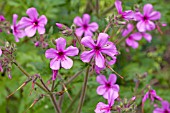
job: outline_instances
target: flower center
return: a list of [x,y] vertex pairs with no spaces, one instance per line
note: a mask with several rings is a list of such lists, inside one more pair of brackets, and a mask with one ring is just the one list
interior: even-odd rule
[[149,19],[147,18],[149,17],[145,16],[143,17],[144,21],[147,21]]
[[88,26],[89,25],[85,24],[83,25],[83,29],[87,30]]
[[32,24],[35,26],[38,26],[38,21],[36,21]]
[[95,51],[99,51],[101,48],[102,47],[96,46],[94,47]]
[[164,110],[164,113],[169,113],[169,111],[168,110]]
[[106,86],[108,88],[112,87],[111,86],[110,83],[107,83]]
[[63,56],[65,54],[63,52],[59,52],[58,54],[59,56]]

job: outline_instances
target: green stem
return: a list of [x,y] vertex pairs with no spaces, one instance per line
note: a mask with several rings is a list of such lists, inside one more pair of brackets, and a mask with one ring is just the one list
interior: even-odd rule
[[86,75],[85,76],[83,85],[81,94],[80,101],[78,107],[77,113],[80,113],[81,111],[81,110],[84,100],[87,87],[87,84],[89,75],[90,65],[87,67]]
[[75,36],[77,40],[81,47],[82,51],[85,51],[85,47],[82,45],[80,40],[78,36],[74,33],[73,35]]

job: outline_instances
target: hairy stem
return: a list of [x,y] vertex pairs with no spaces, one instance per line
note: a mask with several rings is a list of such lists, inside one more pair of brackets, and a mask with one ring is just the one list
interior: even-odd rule
[[84,100],[87,87],[87,83],[89,75],[90,65],[87,67],[86,75],[85,76],[83,85],[81,94],[80,101],[78,106],[77,113],[80,113],[81,111],[81,110]]

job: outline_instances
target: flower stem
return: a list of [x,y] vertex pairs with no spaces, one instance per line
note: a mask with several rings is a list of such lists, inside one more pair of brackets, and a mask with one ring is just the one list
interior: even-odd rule
[[86,75],[85,76],[83,85],[81,94],[80,101],[78,107],[77,113],[80,113],[81,111],[81,110],[84,100],[87,87],[87,83],[89,75],[90,65],[87,67]]
[[52,94],[50,94],[50,97],[54,107],[56,112],[59,113],[61,113],[61,111],[57,103],[55,96]]
[[80,40],[78,36],[74,33],[73,35],[75,36],[77,40],[81,47],[82,51],[85,51],[85,47],[82,45]]

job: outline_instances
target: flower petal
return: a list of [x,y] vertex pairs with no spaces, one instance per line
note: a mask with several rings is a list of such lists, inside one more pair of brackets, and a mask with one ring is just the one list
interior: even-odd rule
[[106,85],[101,85],[99,86],[98,86],[96,91],[98,95],[103,95],[106,91],[107,90],[105,86]]
[[73,63],[72,59],[68,58],[70,57],[65,56],[64,59],[61,60],[61,66],[66,69],[70,69],[73,65]]
[[60,59],[56,59],[58,58],[56,57],[50,61],[50,68],[53,70],[59,70],[60,68]]
[[149,42],[151,42],[152,38],[153,37],[149,34],[144,32],[143,34],[142,32],[142,36]]
[[119,14],[123,13],[122,12],[122,2],[120,0],[116,0],[115,2],[115,6]]
[[114,100],[119,96],[118,92],[112,91],[114,90],[109,90],[108,95],[108,102],[109,106],[112,106],[114,104]]
[[52,48],[51,48],[47,50],[46,49],[45,55],[47,59],[56,58],[54,57],[59,56],[57,54],[57,50],[56,50]]
[[108,110],[110,106],[106,104],[102,103],[104,102],[99,102],[97,105],[95,111],[94,109],[95,113],[111,113],[109,109],[109,112]]
[[117,78],[115,74],[110,74],[109,78],[108,79],[108,83],[111,83],[109,84],[114,85],[116,82]]
[[0,57],[2,55],[2,51],[0,47]]
[[147,31],[146,30],[146,28],[145,21],[142,21],[142,20],[138,22],[137,25],[138,31],[143,32]]
[[143,20],[143,15],[139,12],[138,11],[135,15],[135,19],[136,21],[140,21]]
[[149,19],[152,20],[159,20],[161,17],[161,13],[157,11],[153,11],[149,16]]
[[63,38],[61,37],[55,40],[56,44],[56,47],[59,52],[63,52],[66,46],[66,40]]
[[21,28],[24,28],[28,26],[32,25],[32,20],[31,19],[26,17],[22,17],[20,21],[19,22],[20,26],[21,24]]
[[85,36],[87,37],[83,37],[81,41],[81,42],[85,47],[89,47],[89,48],[93,49],[95,45],[93,40],[91,36]]
[[147,92],[142,99],[142,103],[144,104],[144,103],[149,97],[149,92]]
[[97,40],[97,46],[100,46],[101,47],[105,45],[108,40],[109,36],[108,34],[104,33],[100,33]]
[[38,33],[40,34],[44,34],[45,32],[45,28],[40,26],[38,26]]
[[102,54],[99,52],[99,53],[95,55],[95,64],[100,68],[104,67],[105,65],[105,60]]
[[79,51],[77,47],[70,46],[64,51],[65,53],[65,55],[70,56],[74,56],[78,55]]
[[88,14],[84,14],[82,19],[83,23],[84,24],[88,24],[90,21],[90,15]]
[[52,70],[52,74],[53,72],[52,76],[52,80],[56,80],[57,74],[58,74],[58,70]]
[[144,4],[143,11],[145,16],[149,16],[153,9],[153,6],[150,4],[146,4],[145,6]]
[[82,56],[80,56],[82,61],[85,62],[90,62],[91,59],[94,55],[94,51],[92,50],[90,51],[85,51],[80,55]]
[[78,16],[74,18],[74,24],[76,24],[78,26],[82,26],[83,24],[82,19]]
[[88,30],[85,30],[85,32],[84,36],[93,36],[92,30],[91,32],[90,29],[86,29]]
[[38,19],[38,25],[46,25],[47,23],[47,19],[45,15],[41,15]]
[[169,106],[170,108],[170,103],[169,105],[168,101],[162,101],[162,107],[165,109],[169,109],[170,110],[170,109]]
[[96,79],[96,80],[98,83],[103,85],[107,83],[107,80],[105,76],[103,75],[98,75]]
[[36,9],[37,8],[32,7],[32,8],[27,9],[26,13],[27,13],[29,17],[33,20],[35,19],[35,21],[38,17],[38,13]]
[[31,37],[35,35],[36,31],[36,27],[33,26],[35,25],[32,25],[28,26],[25,30],[25,32],[28,37]]
[[82,27],[78,28],[77,28],[75,32],[78,37],[81,37],[83,35],[84,31]]
[[13,14],[13,25],[15,26],[17,21],[18,15],[17,14]]
[[95,32],[98,28],[98,24],[95,22],[93,22],[89,24],[88,27],[90,30],[91,31]]
[[127,29],[124,29],[122,32],[122,36],[125,37],[131,32],[134,28],[133,24],[128,24],[127,27]]
[[142,38],[142,34],[139,32],[135,32],[137,33],[134,33],[130,35],[132,39],[133,38],[135,40],[141,40]]
[[146,28],[149,32],[150,31],[155,29],[155,24],[151,21],[148,20],[146,24]]

